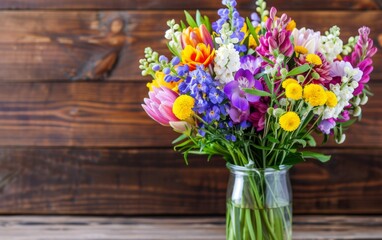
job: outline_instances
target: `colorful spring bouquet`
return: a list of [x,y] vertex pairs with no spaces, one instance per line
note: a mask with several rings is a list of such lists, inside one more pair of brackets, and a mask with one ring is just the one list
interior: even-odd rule
[[[147,84],[150,98],[145,98],[142,106],[148,115],[162,125],[171,127],[182,135],[173,142],[176,150],[182,152],[186,161],[188,154],[199,154],[211,157],[217,155],[225,159],[232,174],[249,176],[240,182],[249,186],[244,192],[244,186],[234,187],[238,179],[231,179],[232,188],[227,199],[227,239],[291,239],[290,221],[291,213],[288,181],[280,181],[282,172],[291,166],[308,158],[313,158],[325,162],[331,157],[311,151],[302,151],[306,147],[315,147],[317,134],[322,134],[324,143],[332,136],[338,144],[345,141],[345,130],[361,116],[361,106],[367,103],[370,92],[367,85],[373,68],[371,58],[377,51],[369,37],[370,29],[366,27],[359,28],[359,36],[350,38],[346,44],[339,38],[340,30],[336,25],[323,34],[310,29],[296,27],[296,22],[285,14],[278,17],[276,8],[267,9],[264,0],[257,0],[257,11],[248,18],[242,18],[236,8],[236,0],[223,0],[224,8],[218,11],[220,18],[211,24],[207,16],[202,16],[198,10],[195,18],[185,11],[186,22],[176,23],[174,19],[167,22],[169,28],[165,34],[170,52],[174,55],[170,59],[149,48],[145,48],[145,58],[140,61],[142,74],[151,76],[153,80]],[[274,174],[271,182],[266,174]]]

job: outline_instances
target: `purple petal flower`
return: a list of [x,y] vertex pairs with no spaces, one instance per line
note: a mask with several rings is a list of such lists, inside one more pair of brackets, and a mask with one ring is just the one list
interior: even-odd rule
[[247,100],[243,97],[242,97],[238,94],[233,94],[233,95],[231,99],[232,106],[240,110],[241,111],[249,111],[249,104],[248,100]]
[[241,111],[241,110],[234,107],[231,107],[228,112],[230,117],[234,124],[235,123],[240,123],[247,120],[249,115],[249,111]]
[[249,70],[253,76],[257,74],[261,71],[261,67],[262,63],[263,62],[261,58],[255,58],[254,56],[250,55],[246,55],[240,58],[241,68],[245,70]]
[[318,127],[322,132],[326,134],[330,134],[332,128],[333,129],[336,125],[336,123],[334,119],[332,118],[328,119],[326,119],[321,121],[318,126]]

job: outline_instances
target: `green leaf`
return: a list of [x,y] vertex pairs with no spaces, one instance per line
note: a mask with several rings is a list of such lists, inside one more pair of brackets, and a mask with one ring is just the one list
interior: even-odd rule
[[269,135],[266,137],[270,142],[275,143],[276,143],[276,144],[280,142],[279,140],[270,135]]
[[313,136],[310,134],[309,134],[305,137],[306,139],[304,140],[306,140],[308,145],[312,147],[316,147],[316,145],[317,145],[315,140]]
[[268,92],[256,89],[245,88],[243,89],[244,91],[245,92],[252,95],[259,96],[267,96],[269,97],[273,95],[269,93]]
[[255,29],[248,17],[246,19],[246,23],[249,30],[251,34],[254,38],[256,42],[257,45],[259,45],[259,43],[258,34],[257,34]]
[[292,76],[298,75],[307,71],[312,67],[308,64],[303,64],[305,65],[302,65],[293,69],[290,71],[289,72],[287,75],[287,77]]
[[188,137],[187,135],[183,134],[179,136],[179,137],[172,141],[172,144],[175,144],[182,141]]
[[291,152],[287,154],[283,162],[281,163],[284,165],[290,165],[290,166],[300,163],[304,161],[304,159],[301,153],[297,152],[295,153],[291,153]]
[[193,17],[186,11],[184,11],[186,18],[187,23],[192,27],[198,27],[198,26]]
[[204,23],[206,27],[210,34],[212,31],[212,27],[209,19],[208,16],[204,16]]
[[182,30],[186,29],[187,27],[183,21],[181,19],[180,23]]
[[201,14],[199,10],[197,10],[196,13],[196,22],[199,27],[201,25],[203,20]]
[[324,133],[324,138],[322,142],[322,145],[326,144],[329,138],[329,135],[325,134]]
[[275,63],[271,60],[269,58],[265,57],[262,56],[262,59],[268,63],[273,66]]
[[264,75],[264,77],[263,78],[268,88],[268,89],[272,89],[272,83],[268,75]]
[[190,150],[192,151],[188,151],[188,153],[196,155],[207,155],[209,154],[203,151],[198,151]]
[[352,119],[345,122],[339,123],[342,127],[346,128],[350,126],[358,120],[355,118]]
[[303,148],[305,148],[307,143],[305,140],[301,139],[295,139],[294,141],[293,139],[293,144],[297,143],[301,145],[302,145]]
[[170,43],[167,43],[167,46],[171,53],[176,56],[180,58],[181,58],[180,54],[174,49],[168,44]]
[[309,158],[316,159],[322,162],[326,162],[330,160],[331,158],[331,156],[330,155],[326,155],[319,153],[312,152],[308,151],[303,151],[302,154],[303,158]]

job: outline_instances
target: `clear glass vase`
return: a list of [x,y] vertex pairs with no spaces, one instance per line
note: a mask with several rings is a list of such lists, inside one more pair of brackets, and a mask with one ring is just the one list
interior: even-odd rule
[[264,170],[233,165],[228,163],[227,166],[230,172],[230,176],[227,191],[226,235],[227,240],[292,240],[292,198],[291,187],[289,177],[289,167],[281,166],[279,170],[269,168]]

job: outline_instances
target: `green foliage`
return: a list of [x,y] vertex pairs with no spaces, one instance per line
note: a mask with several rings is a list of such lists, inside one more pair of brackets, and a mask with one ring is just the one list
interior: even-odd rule
[[311,66],[309,64],[305,64],[300,66],[299,66],[295,68],[288,72],[287,77],[291,76],[295,76],[306,72],[311,69]]
[[259,96],[268,96],[268,97],[272,96],[272,94],[268,92],[252,88],[253,89],[247,88],[243,89],[244,91],[245,92],[252,95]]
[[322,154],[320,153],[313,152],[307,151],[302,151],[304,152],[300,152],[302,153],[302,157],[305,159],[311,158],[314,159],[318,160],[322,162],[326,162],[330,160],[331,158],[331,156]]

